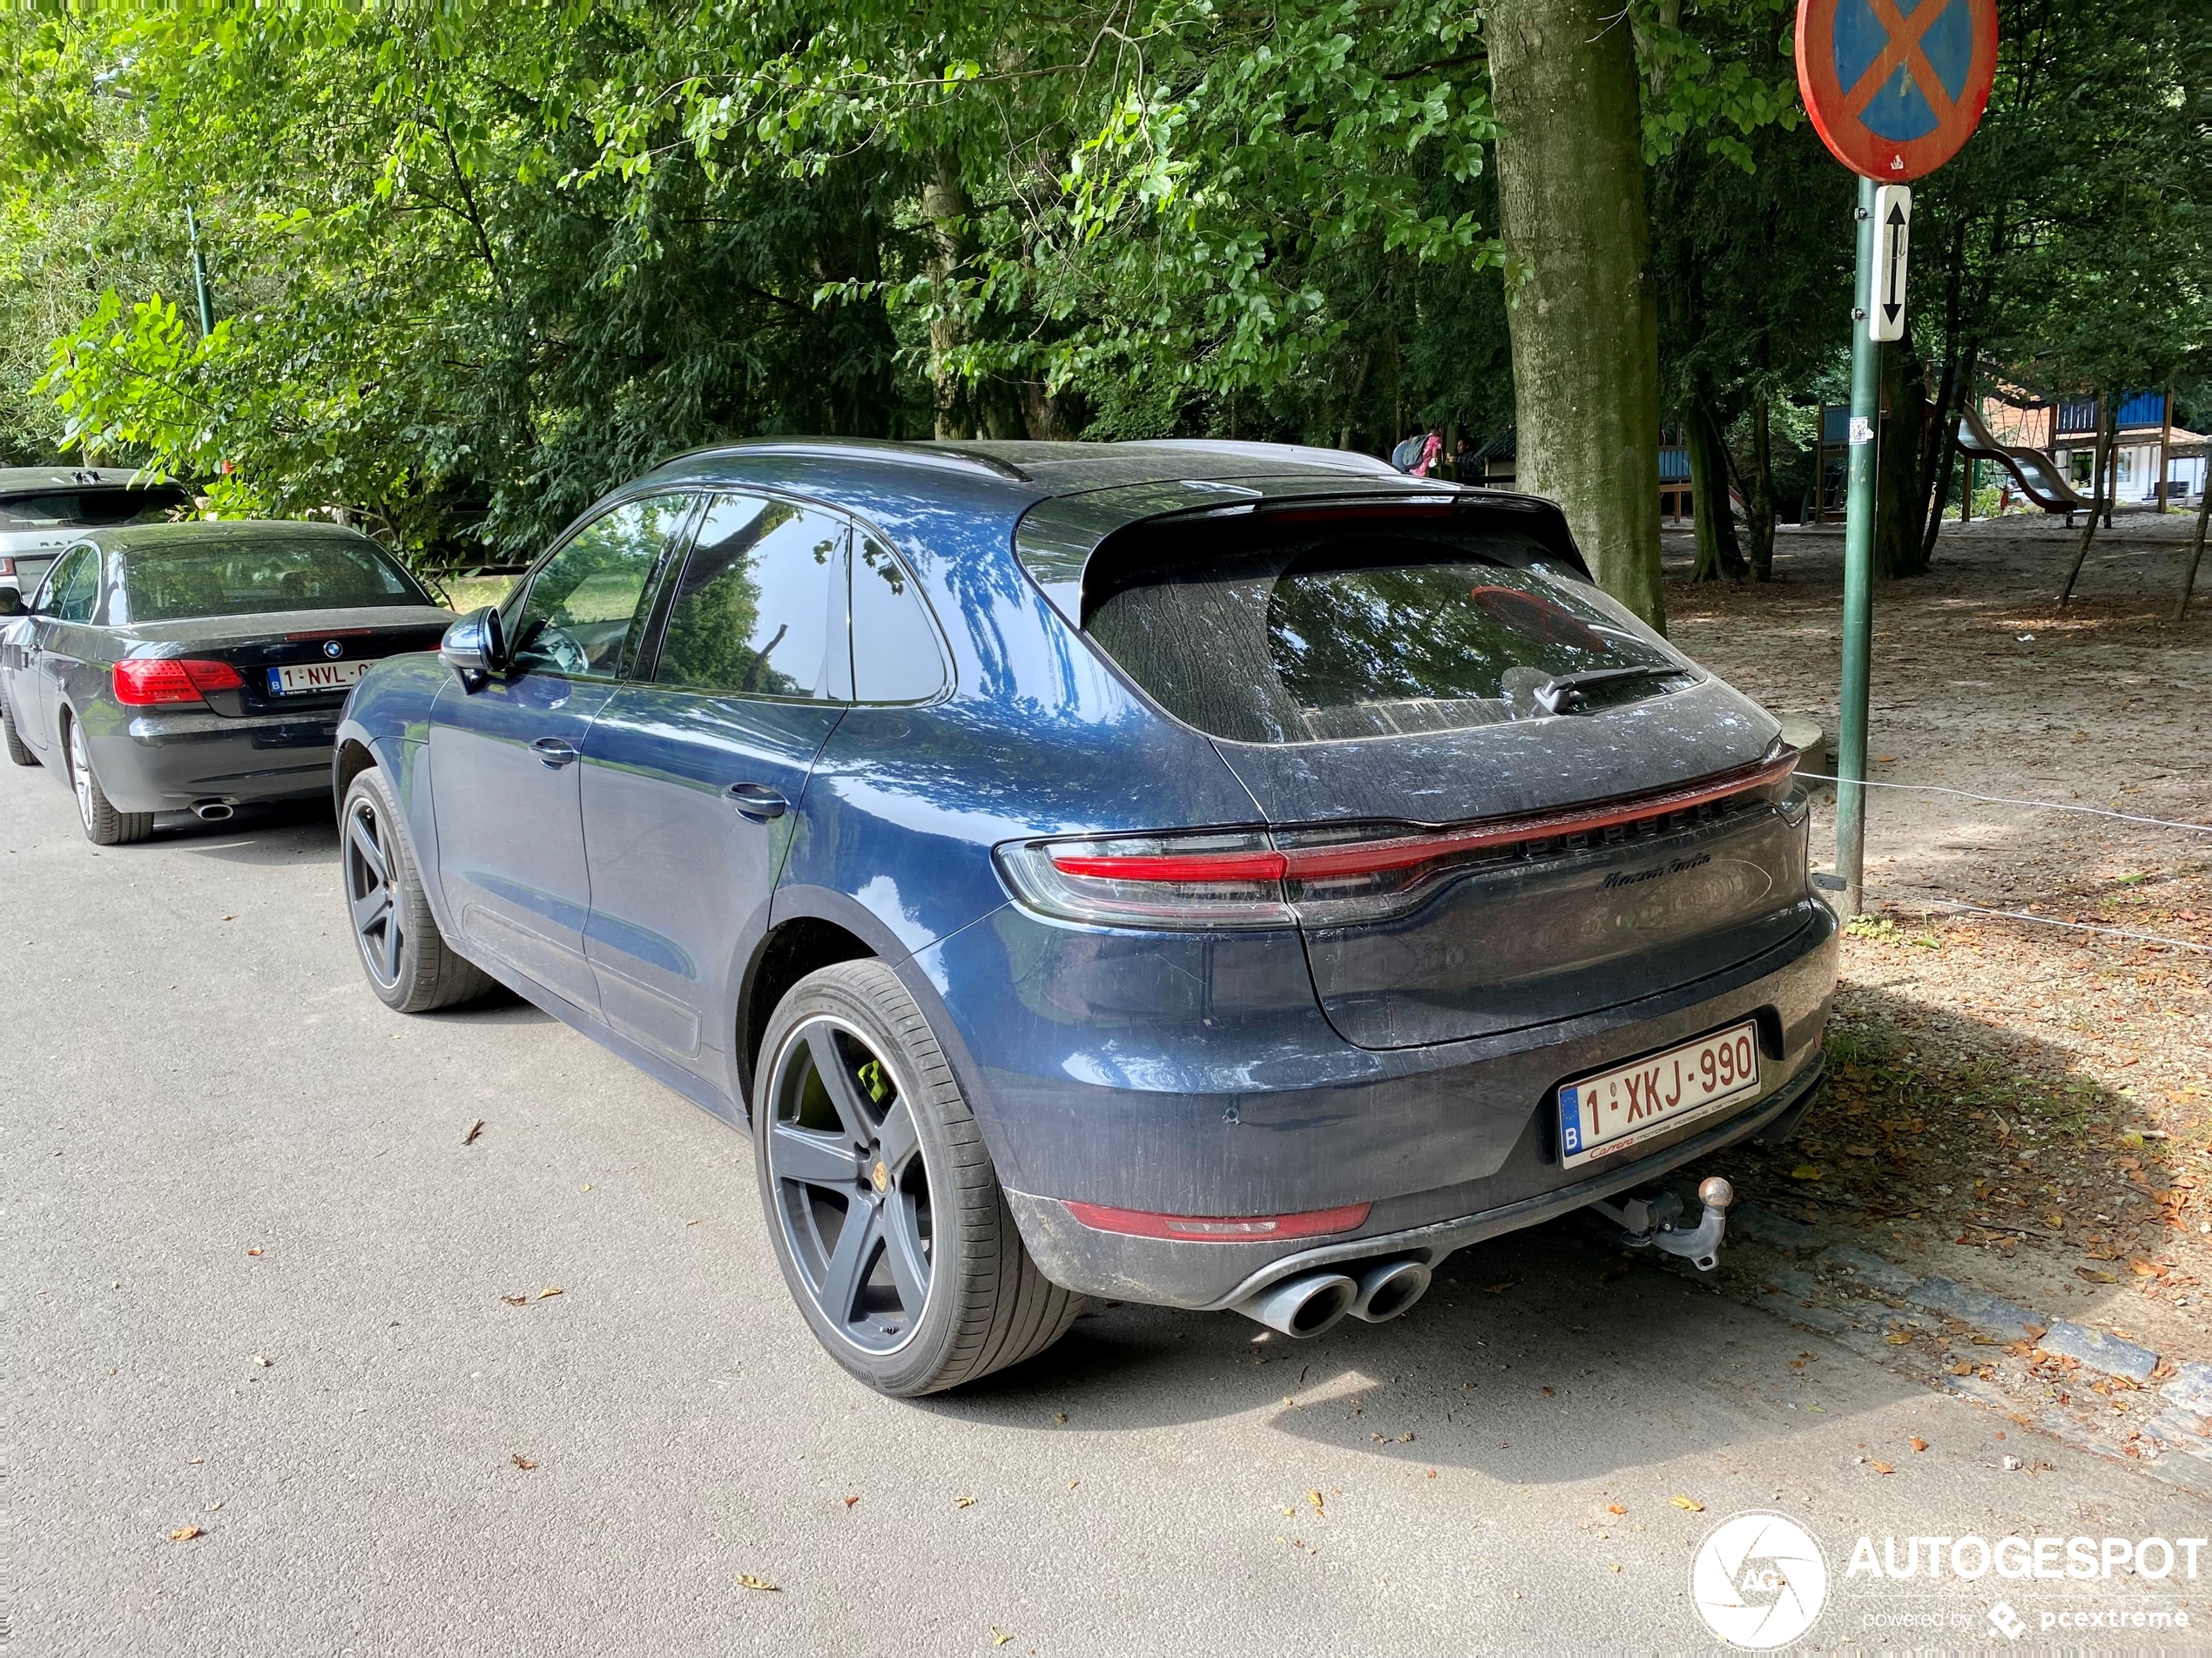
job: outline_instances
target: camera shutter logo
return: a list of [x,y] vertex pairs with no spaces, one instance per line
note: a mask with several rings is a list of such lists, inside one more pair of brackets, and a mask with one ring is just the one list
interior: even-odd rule
[[1756,1650],[1771,1649],[1795,1642],[1817,1622],[1826,1600],[1829,1574],[1820,1545],[1802,1527],[1783,1515],[1755,1511],[1729,1517],[1706,1535],[1692,1560],[1689,1586],[1691,1599],[1710,1631],[1732,1646]]

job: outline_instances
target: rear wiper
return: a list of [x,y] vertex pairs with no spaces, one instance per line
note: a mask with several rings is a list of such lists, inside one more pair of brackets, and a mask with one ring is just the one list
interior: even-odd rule
[[1678,664],[1660,664],[1588,671],[1556,676],[1536,686],[1532,692],[1534,700],[1550,714],[1566,712],[1585,702],[1584,691],[1588,687],[1644,678],[1676,677],[1689,671]]

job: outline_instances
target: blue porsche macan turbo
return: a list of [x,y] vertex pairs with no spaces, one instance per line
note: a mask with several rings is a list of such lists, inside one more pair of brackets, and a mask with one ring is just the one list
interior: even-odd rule
[[1090,1296],[1246,1314],[1292,1337],[1404,1312],[1453,1250],[1595,1203],[1639,1241],[1710,1265],[1729,1195],[1715,1178],[1694,1228],[1659,1179],[1732,1142],[1785,1135],[1814,1095],[1837,967],[1836,920],[1808,885],[1805,802],[1776,722],[1599,592],[1553,503],[1408,478],[1356,455],[1237,442],[900,444],[763,440],[685,454],[601,502],[538,560],[506,603],[454,623],[441,650],[376,663],[347,700],[334,758],[347,904],[370,984],[395,1009],[448,1007],[504,984],[751,1135],[767,1227],[796,1304],[828,1352],[872,1387],[905,1396],[959,1385],[1044,1350]]

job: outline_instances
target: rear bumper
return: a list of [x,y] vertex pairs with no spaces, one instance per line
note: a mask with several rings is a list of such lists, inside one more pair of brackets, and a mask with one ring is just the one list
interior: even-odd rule
[[1026,1244],[1048,1277],[1081,1292],[1209,1311],[1230,1308],[1284,1278],[1322,1266],[1386,1257],[1418,1258],[1432,1267],[1455,1250],[1500,1235],[1559,1218],[1598,1200],[1655,1182],[1682,1165],[1750,1138],[1784,1138],[1824,1081],[1824,1063],[1817,1054],[1798,1075],[1744,1111],[1642,1159],[1575,1183],[1481,1210],[1417,1225],[1330,1240],[1251,1264],[1249,1257],[1267,1252],[1267,1246],[1163,1241],[1099,1233],[1076,1221],[1062,1201],[1008,1193]]
[[93,771],[117,809],[128,812],[180,811],[206,799],[237,804],[327,796],[339,711],[334,708],[311,714],[227,718],[209,711],[132,711],[102,733],[86,720],[87,742]]
[[[1652,1177],[1789,1117],[1819,1081],[1822,1036],[1837,978],[1838,923],[1824,906],[1809,900],[1803,927],[1780,944],[1729,969],[1596,1014],[1486,1038],[1384,1051],[1349,1045],[1322,1018],[1297,940],[1268,935],[1193,940],[1053,928],[1012,907],[926,949],[912,961],[953,1027],[948,1042],[1028,1246],[1048,1277],[1086,1294],[1193,1308],[1217,1307],[1307,1262],[1398,1253],[1440,1253],[1554,1216]],[[1757,1021],[1766,1089],[1723,1119],[1696,1121],[1608,1164],[1561,1168],[1553,1105],[1559,1085],[1746,1020]],[[1303,1241],[1188,1241],[1100,1231],[1074,1219],[1069,1201],[1163,1216],[1248,1217],[1370,1204],[1367,1220],[1352,1233]]]

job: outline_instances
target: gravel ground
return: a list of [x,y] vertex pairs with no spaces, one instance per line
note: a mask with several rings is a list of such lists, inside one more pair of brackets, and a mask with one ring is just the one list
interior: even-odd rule
[[[1871,909],[1851,930],[1830,1049],[1837,1079],[1791,1145],[1737,1160],[1746,1196],[1907,1264],[2146,1345],[2173,1362],[2212,1355],[2212,834],[1880,788],[1871,792],[1866,866]],[[2012,519],[1946,529],[1931,575],[1877,590],[1871,748],[1874,778],[2212,824],[2212,592],[2179,627],[2168,619],[2193,517],[2140,513],[2101,533],[2068,607],[2053,602],[2074,541],[2057,521]],[[1688,539],[1669,538],[1670,631],[1694,655],[1777,711],[1811,715],[1833,733],[1839,667],[1840,532],[1805,530],[1782,536],[1773,585],[1690,585]],[[1955,904],[2153,934],[2170,943],[2093,933],[1952,909]],[[2078,1388],[2062,1371],[2018,1365],[2015,1381],[2049,1401]],[[1832,817],[1824,804],[1812,841],[1817,863],[1832,851]]]

